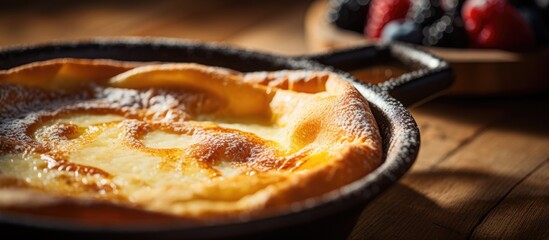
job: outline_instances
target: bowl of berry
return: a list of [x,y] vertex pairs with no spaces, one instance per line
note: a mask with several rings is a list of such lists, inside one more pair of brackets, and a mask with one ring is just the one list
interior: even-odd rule
[[[312,4],[307,13],[305,25],[308,44],[313,51],[324,51],[383,41],[398,41],[414,45],[446,60],[451,64],[455,72],[456,81],[448,93],[456,95],[508,95],[545,92],[549,89],[549,0],[328,0],[318,0]],[[375,68],[365,69],[355,72],[355,76],[365,81],[371,81],[365,78],[380,75],[388,79],[404,71],[395,70],[395,66],[376,66]]]

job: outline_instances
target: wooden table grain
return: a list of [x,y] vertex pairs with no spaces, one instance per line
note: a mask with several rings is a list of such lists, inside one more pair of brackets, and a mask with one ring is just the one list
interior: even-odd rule
[[[483,239],[487,238],[534,239],[549,239],[549,96],[545,94],[504,97],[441,97],[411,110],[421,130],[421,149],[415,165],[401,180],[373,201],[363,212],[349,239]],[[44,42],[60,39],[78,39],[100,36],[160,36],[222,42],[246,48],[280,54],[293,55],[310,53],[306,44],[303,26],[304,14],[311,1],[264,1],[242,0],[210,1],[171,0],[163,1],[72,1],[67,0],[37,1],[0,1],[0,46]]]

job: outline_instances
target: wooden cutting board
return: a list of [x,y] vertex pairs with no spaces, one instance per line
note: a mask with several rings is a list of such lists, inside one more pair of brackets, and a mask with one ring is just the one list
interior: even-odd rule
[[[549,90],[549,46],[530,51],[520,53],[501,50],[487,49],[463,49],[430,47],[418,46],[450,62],[456,74],[455,83],[449,91],[450,94],[469,95],[510,95],[543,92]],[[358,33],[338,28],[327,21],[328,2],[324,0],[317,0],[310,7],[305,18],[305,28],[308,47],[315,52],[328,51],[371,43],[371,42]]]

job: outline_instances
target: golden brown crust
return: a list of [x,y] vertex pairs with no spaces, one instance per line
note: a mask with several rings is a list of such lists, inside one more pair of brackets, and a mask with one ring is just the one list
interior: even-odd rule
[[38,87],[46,89],[53,90],[60,88],[68,88],[78,86],[92,82],[100,83],[106,81],[111,77],[141,65],[143,63],[133,62],[123,62],[105,59],[92,60],[78,59],[72,59],[67,58],[63,59],[56,59],[32,63],[0,72],[0,82],[15,83],[29,87]]
[[[0,191],[20,191],[18,199],[0,198],[0,209],[25,213],[38,204],[45,215],[65,204],[88,217],[94,214],[90,202],[112,209],[120,209],[120,217],[131,209],[152,211],[177,216],[192,223],[207,223],[261,217],[302,208],[305,200],[318,199],[323,195],[365,176],[381,163],[381,143],[376,124],[367,103],[353,87],[333,73],[308,71],[289,71],[241,73],[226,69],[193,64],[164,64],[130,63],[107,60],[57,59],[23,66],[0,72],[0,114]],[[104,165],[87,162],[83,150],[104,138],[111,142],[115,145],[155,159],[153,172],[197,176],[208,180],[179,181],[163,180],[162,184],[153,184],[144,178],[129,181],[124,173]],[[34,167],[52,176],[48,181],[23,179],[11,170],[17,165]],[[59,120],[88,114],[109,116],[109,122],[84,126]],[[144,141],[155,134],[164,134],[179,139],[175,143],[185,147],[153,147]],[[23,159],[33,159],[34,165],[22,164]],[[258,128],[257,133],[245,130]]]

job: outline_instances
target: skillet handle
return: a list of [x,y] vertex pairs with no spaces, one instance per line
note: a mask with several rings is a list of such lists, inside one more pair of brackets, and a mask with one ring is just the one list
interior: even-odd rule
[[327,65],[345,71],[351,71],[370,66],[377,65],[383,61],[398,61],[413,70],[402,75],[375,85],[401,102],[405,106],[410,106],[421,102],[435,96],[443,90],[447,89],[453,82],[453,72],[448,63],[426,52],[407,44],[397,43],[389,43],[372,45],[332,52],[325,54],[309,56],[305,57],[322,64]]

